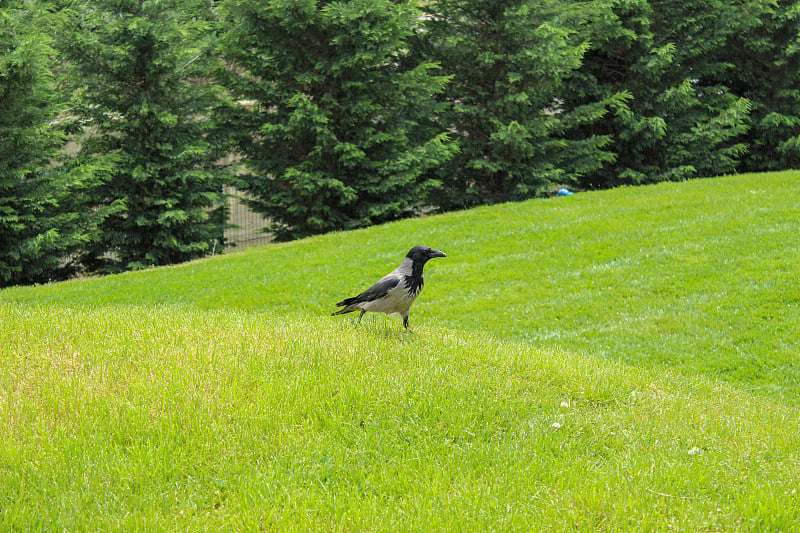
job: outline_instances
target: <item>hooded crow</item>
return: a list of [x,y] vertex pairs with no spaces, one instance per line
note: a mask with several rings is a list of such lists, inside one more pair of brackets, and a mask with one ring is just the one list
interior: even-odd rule
[[438,257],[447,257],[444,252],[425,246],[416,246],[411,249],[398,267],[382,278],[374,285],[357,296],[343,300],[335,305],[344,308],[331,315],[338,315],[360,311],[359,324],[365,312],[397,313],[402,316],[404,328],[408,329],[410,308],[423,287],[423,268],[427,260]]

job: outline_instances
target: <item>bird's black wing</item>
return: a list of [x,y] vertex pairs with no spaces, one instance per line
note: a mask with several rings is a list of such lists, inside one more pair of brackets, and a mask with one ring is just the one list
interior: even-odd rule
[[397,286],[400,281],[400,277],[394,277],[381,280],[357,296],[350,298],[348,298],[336,304],[337,307],[354,305],[355,304],[377,300],[383,298],[393,289]]

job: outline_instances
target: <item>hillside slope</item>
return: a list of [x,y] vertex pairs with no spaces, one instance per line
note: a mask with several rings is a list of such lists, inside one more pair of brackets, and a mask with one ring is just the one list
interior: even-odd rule
[[243,530],[318,531],[790,531],[800,527],[799,463],[800,425],[797,409],[703,378],[638,368],[603,359],[424,325],[409,335],[373,322],[361,328],[308,315],[190,310],[172,306],[77,308],[0,304],[0,392],[0,530],[177,531]]
[[[14,288],[0,292],[0,301],[80,306],[179,304],[195,309],[230,309],[323,315],[332,310],[332,303],[361,290],[395,266],[413,244],[427,244],[448,252],[448,258],[431,262],[426,270],[426,288],[412,311],[411,323],[488,332],[543,348],[556,348],[717,377],[795,403],[800,397],[800,218],[800,172],[789,172],[738,176],[580,194],[569,197],[494,206],[258,248],[174,267],[33,288]],[[399,327],[399,321],[390,318],[391,327]]]

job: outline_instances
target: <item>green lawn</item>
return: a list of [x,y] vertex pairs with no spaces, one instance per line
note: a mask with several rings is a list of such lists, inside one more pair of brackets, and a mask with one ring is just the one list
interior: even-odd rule
[[[178,266],[109,277],[0,292],[0,530],[105,530],[568,531],[800,531],[800,408],[799,172],[786,172],[623,189],[477,209],[255,249]],[[358,329],[345,317],[329,317],[333,303],[362,289],[395,266],[408,248],[422,242],[449,253],[426,267],[426,287],[411,314],[413,333],[404,333],[398,317],[368,316]]]
[[[363,289],[397,265],[408,249],[419,243],[445,250],[449,258],[433,260],[426,269],[426,288],[412,311],[411,324],[429,323],[460,330],[483,331],[543,348],[558,348],[633,363],[705,374],[797,403],[800,394],[800,171],[730,177],[598,192],[482,208],[260,248],[178,266],[92,280],[0,292],[1,301],[73,306],[140,305],[180,305],[202,310],[223,309],[324,315],[335,309],[332,304]],[[383,315],[373,319],[383,325]]]
[[645,370],[600,359],[425,325],[411,336],[375,323],[360,329],[324,318],[153,307],[78,309],[3,306],[5,359],[0,376],[4,392],[0,438],[1,529],[105,530],[352,530],[593,531],[714,530],[789,531],[800,521],[800,497],[796,494],[800,427],[795,409],[705,379]]

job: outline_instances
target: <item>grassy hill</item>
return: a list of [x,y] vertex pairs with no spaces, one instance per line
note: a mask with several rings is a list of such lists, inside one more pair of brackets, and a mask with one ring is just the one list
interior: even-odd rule
[[[342,297],[356,294],[395,266],[412,245],[423,243],[446,251],[449,258],[432,261],[426,269],[426,291],[412,310],[411,324],[429,323],[452,328],[486,332],[543,348],[560,348],[626,362],[673,368],[717,377],[796,403],[800,398],[800,184],[799,171],[730,177],[607,191],[488,207],[255,249],[178,266],[79,282],[0,291],[2,301],[74,306],[182,304],[195,309],[228,309],[326,315]],[[384,323],[383,315],[372,319]]]
[[[798,252],[800,173],[786,172],[616,190],[490,207],[255,249],[177,266],[110,277],[0,291],[0,530],[372,530],[787,531],[800,529],[800,470]],[[395,266],[407,249],[420,242],[445,250],[449,257],[428,264],[425,289],[411,313],[413,334],[403,333],[399,319],[376,316],[355,329],[346,318],[327,316],[334,302],[361,289]]]

